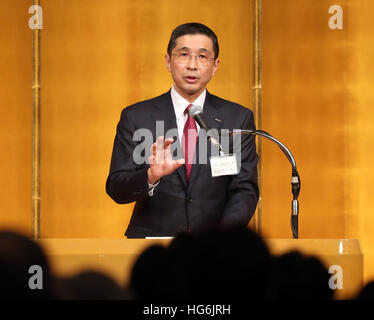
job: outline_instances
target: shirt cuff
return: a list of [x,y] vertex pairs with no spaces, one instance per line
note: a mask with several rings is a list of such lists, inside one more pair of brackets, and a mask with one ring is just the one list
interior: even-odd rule
[[148,181],[149,190],[148,188],[148,194],[151,198],[153,196],[155,187],[159,184],[160,181],[156,182],[158,183],[152,184],[151,185]]

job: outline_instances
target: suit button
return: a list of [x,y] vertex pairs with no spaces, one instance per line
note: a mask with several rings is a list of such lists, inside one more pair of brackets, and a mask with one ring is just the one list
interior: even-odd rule
[[187,203],[191,203],[193,199],[191,198],[193,197],[187,197],[186,200]]

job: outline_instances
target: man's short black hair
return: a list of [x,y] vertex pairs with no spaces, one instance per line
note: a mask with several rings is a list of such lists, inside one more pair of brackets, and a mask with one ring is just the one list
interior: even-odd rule
[[202,24],[198,23],[185,23],[175,28],[172,33],[169,42],[167,50],[167,52],[170,56],[172,51],[175,47],[177,38],[178,38],[185,35],[196,34],[202,34],[207,36],[212,40],[213,44],[213,48],[215,57],[213,58],[218,59],[219,49],[218,41],[217,37],[213,31],[208,27]]

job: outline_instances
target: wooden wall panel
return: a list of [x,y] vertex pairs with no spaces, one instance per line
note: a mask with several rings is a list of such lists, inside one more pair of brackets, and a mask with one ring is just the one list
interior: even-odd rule
[[[262,123],[263,129],[271,133],[285,144],[295,156],[301,180],[299,232],[301,238],[345,238],[345,215],[346,192],[344,176],[346,159],[344,127],[347,119],[345,93],[345,84],[346,65],[348,64],[346,30],[330,30],[328,26],[329,15],[328,10],[333,1],[291,0],[263,0],[263,86]],[[292,198],[290,181],[291,175],[291,167],[284,155],[272,144],[264,141],[262,158],[263,164],[263,179],[262,183],[263,211],[262,217],[263,235],[273,238],[292,238],[290,223],[291,202]]]
[[373,234],[374,218],[374,202],[372,182],[374,178],[374,88],[374,45],[373,41],[374,27],[373,15],[374,11],[374,3],[369,0],[362,0],[358,1],[350,1],[346,11],[347,23],[345,28],[350,41],[346,48],[350,52],[349,65],[346,76],[347,82],[346,95],[347,107],[347,118],[345,130],[346,152],[347,163],[345,176],[348,199],[345,213],[346,237],[359,239],[364,255],[364,267],[366,280],[374,280],[374,238]]
[[5,0],[1,2],[0,17],[1,24],[0,35],[0,153],[0,228],[12,228],[31,235],[31,226],[32,222],[31,211],[31,161],[32,151],[31,146],[32,134],[32,32],[28,26],[30,1],[17,1]]
[[[374,115],[372,108],[374,101],[373,88],[373,62],[374,48],[372,37],[374,30],[373,12],[374,4],[368,0],[356,1],[352,0],[338,1],[285,0],[281,2],[273,0],[263,0],[263,128],[282,140],[293,152],[297,161],[302,181],[300,200],[300,238],[359,238],[364,255],[365,280],[374,279],[374,239],[371,228],[374,223],[372,188],[374,155],[373,151]],[[289,165],[280,152],[275,151],[273,146],[264,145],[262,158],[263,164],[263,234],[272,238],[291,237],[289,225],[290,202]],[[328,10],[331,5],[340,5],[343,10],[343,30],[329,30],[328,25],[329,15]]]

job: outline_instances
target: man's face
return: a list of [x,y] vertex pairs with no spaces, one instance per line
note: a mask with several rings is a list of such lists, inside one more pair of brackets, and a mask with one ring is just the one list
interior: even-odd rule
[[[174,82],[174,86],[177,92],[190,102],[193,102],[201,93],[206,87],[208,83],[215,73],[218,67],[219,59],[213,60],[214,57],[213,42],[210,38],[205,35],[199,34],[195,34],[191,35],[185,35],[177,38],[175,47],[172,51],[171,55],[166,54],[165,56],[166,66],[169,72],[171,72]],[[208,58],[208,62],[205,64],[200,63],[197,58],[199,55],[203,55]],[[179,58],[177,57],[181,55],[193,55],[187,61],[181,62]]]

